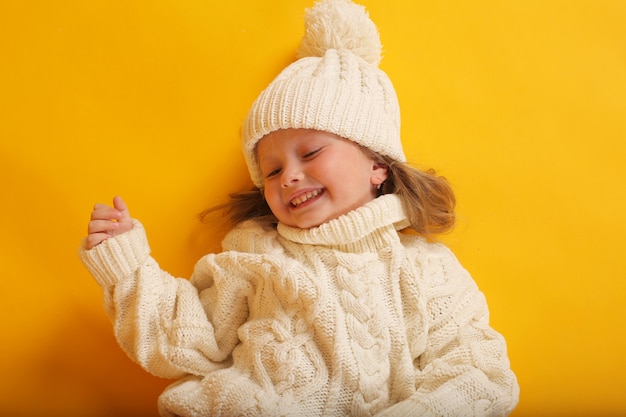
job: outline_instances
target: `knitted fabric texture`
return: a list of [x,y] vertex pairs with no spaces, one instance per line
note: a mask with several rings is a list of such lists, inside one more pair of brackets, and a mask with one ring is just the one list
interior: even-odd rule
[[321,130],[336,134],[400,162],[406,161],[400,138],[400,113],[398,101],[393,85],[387,75],[378,67],[381,57],[381,45],[377,29],[364,8],[347,0],[321,0],[307,11],[306,30],[299,51],[298,59],[282,71],[259,96],[253,104],[243,125],[242,144],[244,156],[253,182],[259,189],[263,183],[256,157],[256,145],[262,137],[278,129],[297,128]]
[[136,220],[131,231],[110,239],[90,250],[81,249],[82,260],[103,288],[107,310],[113,322],[117,340],[130,357],[156,376],[179,379],[161,394],[158,407],[162,416],[506,416],[518,401],[518,384],[509,366],[504,339],[488,325],[488,306],[473,280],[445,246],[396,232],[407,224],[400,200],[394,195],[385,195],[343,216],[312,229],[304,230],[281,225],[277,229],[250,221],[232,230],[223,242],[223,253],[207,255],[198,261],[190,280],[171,277],[151,258],[143,227]]

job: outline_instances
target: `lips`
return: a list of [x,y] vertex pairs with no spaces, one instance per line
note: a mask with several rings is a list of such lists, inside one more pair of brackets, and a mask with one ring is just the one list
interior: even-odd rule
[[316,190],[311,190],[299,195],[291,200],[290,203],[292,207],[297,207],[322,193],[322,190],[318,189]]

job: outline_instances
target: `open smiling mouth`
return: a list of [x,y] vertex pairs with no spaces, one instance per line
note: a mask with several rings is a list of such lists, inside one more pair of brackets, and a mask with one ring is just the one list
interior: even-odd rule
[[322,190],[314,190],[299,196],[291,201],[290,203],[292,207],[296,207],[306,202],[322,193]]

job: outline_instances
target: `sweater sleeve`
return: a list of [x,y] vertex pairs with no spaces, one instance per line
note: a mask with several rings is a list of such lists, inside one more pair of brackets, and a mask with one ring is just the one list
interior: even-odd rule
[[[203,291],[219,292],[210,276],[202,277],[206,287],[200,291],[190,280],[174,277],[162,270],[152,257],[143,226],[134,219],[132,230],[105,241],[88,251],[84,246],[79,249],[80,258],[99,285],[103,288],[105,308],[113,324],[117,341],[130,358],[154,375],[167,378],[177,378],[187,374],[200,375],[227,366],[236,341],[236,331],[248,312],[244,291],[229,297],[231,311],[240,311],[235,315],[240,321],[220,322],[214,325],[208,316],[200,296]],[[218,339],[216,333],[220,334],[223,340]]]
[[379,416],[397,417],[404,416],[507,416],[518,403],[519,389],[516,378],[511,370],[504,338],[489,326],[489,314],[486,300],[474,281],[448,248],[442,245],[428,243],[418,254],[417,261],[422,274],[418,278],[422,292],[426,297],[426,305],[428,313],[428,335],[425,348],[415,359],[415,393],[410,397],[383,411]]

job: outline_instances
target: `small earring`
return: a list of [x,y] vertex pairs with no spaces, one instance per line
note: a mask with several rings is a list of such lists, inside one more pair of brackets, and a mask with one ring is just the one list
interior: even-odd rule
[[376,186],[377,192],[377,196],[380,196],[385,194],[385,181],[382,182]]

